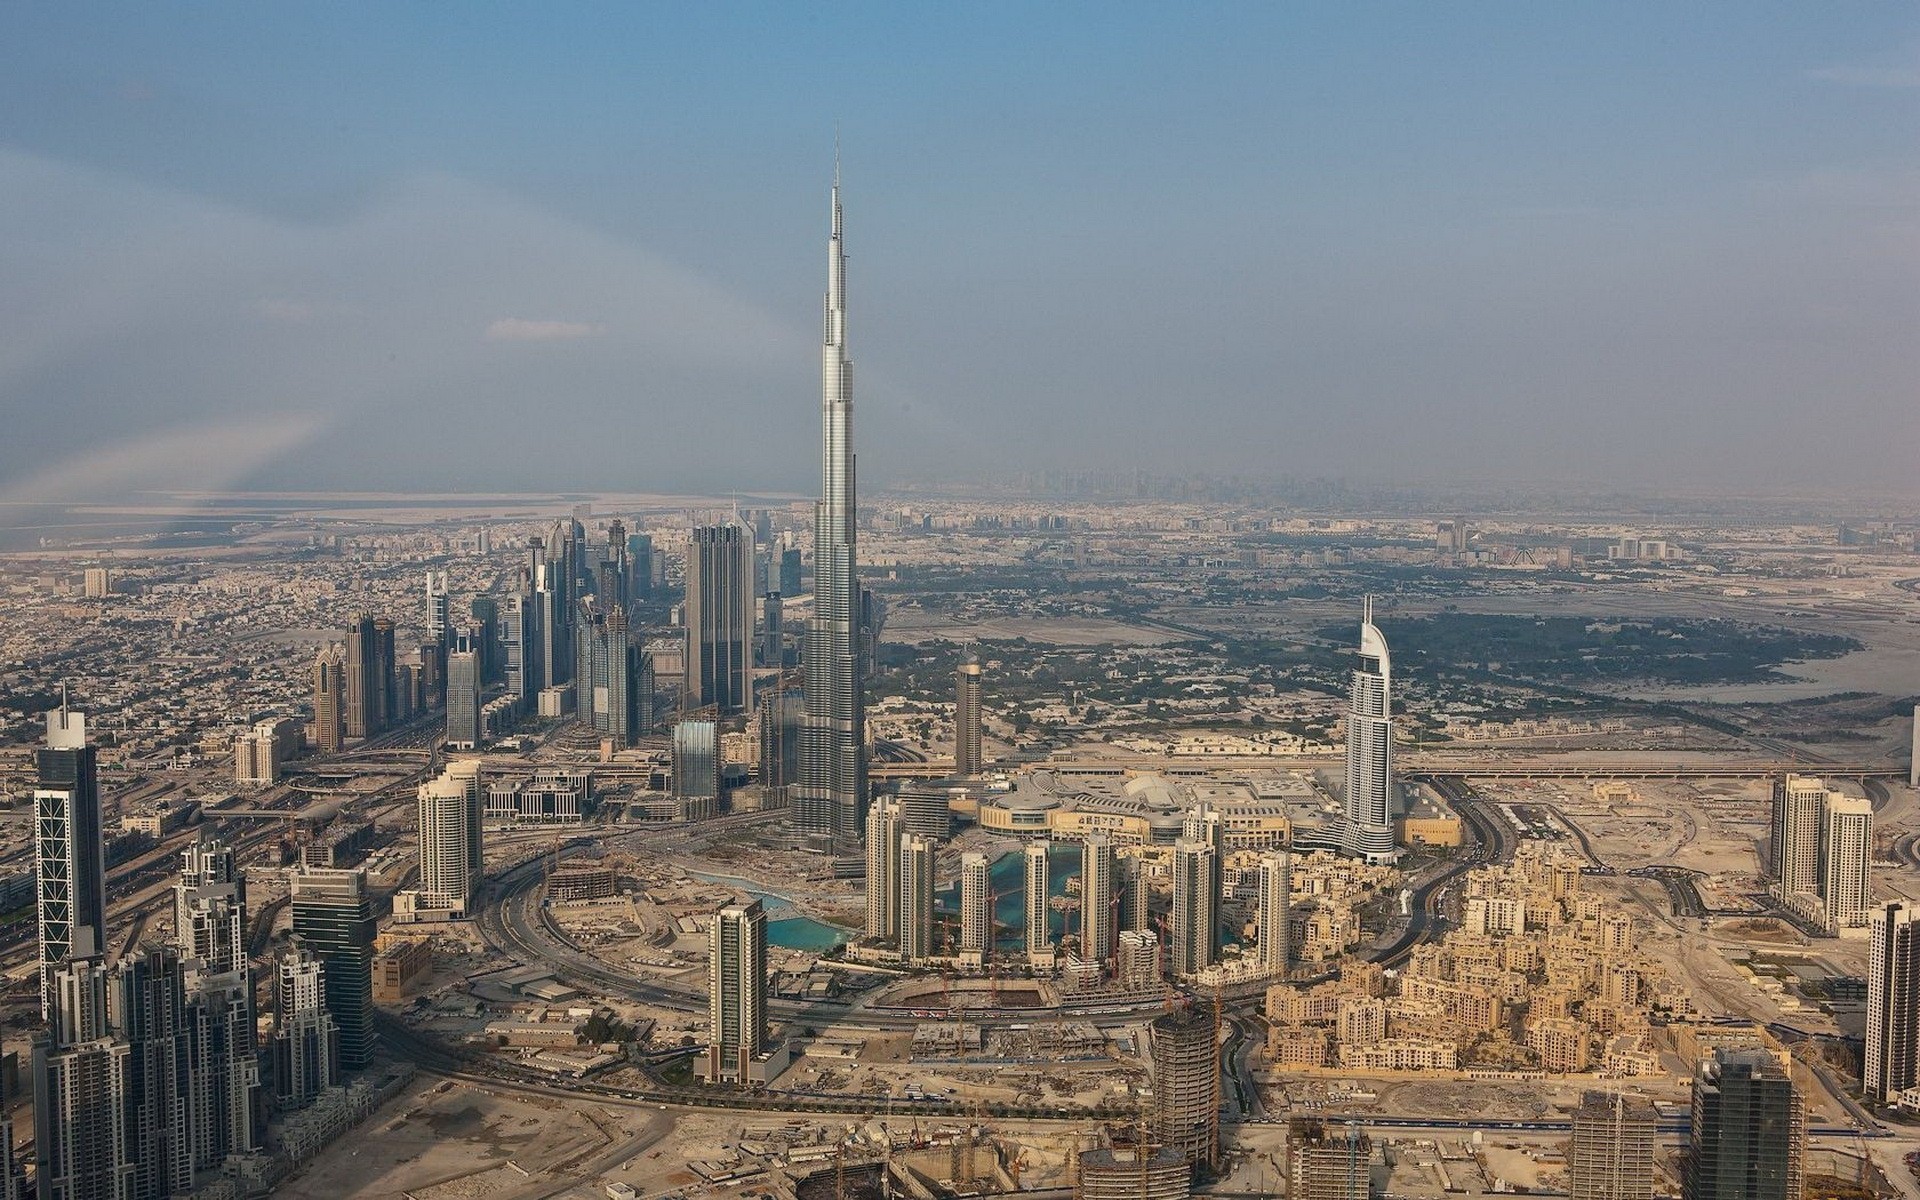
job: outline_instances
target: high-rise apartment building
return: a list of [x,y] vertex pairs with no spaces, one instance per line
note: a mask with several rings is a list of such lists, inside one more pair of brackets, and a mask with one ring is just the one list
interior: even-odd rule
[[1216,1025],[1209,1014],[1190,1009],[1164,1014],[1151,1022],[1150,1035],[1153,1070],[1153,1132],[1159,1144],[1183,1151],[1195,1171],[1210,1170],[1218,1160],[1220,1141],[1221,1066]]
[[903,836],[901,808],[895,801],[882,799],[869,808],[866,825],[865,933],[868,938],[897,943],[899,937],[901,840]]
[[191,1122],[195,1081],[191,1076],[185,981],[182,959],[175,948],[148,944],[122,959],[111,968],[108,983],[108,1019],[111,1032],[128,1044],[128,1117],[134,1154],[133,1196],[159,1198],[186,1194],[192,1190],[195,1171]]
[[1586,1091],[1574,1112],[1567,1154],[1567,1178],[1570,1200],[1652,1200],[1655,1188],[1655,1151],[1658,1140],[1659,1117],[1649,1100],[1616,1092]]
[[87,1200],[133,1196],[139,1145],[129,1111],[135,1091],[131,1045],[112,1034],[108,1017],[108,972],[103,958],[89,947],[87,953],[61,960],[52,973],[48,1029],[35,1037],[32,1050],[37,1194],[47,1200]]
[[937,845],[930,840],[914,835],[906,835],[901,839],[899,861],[899,946],[901,957],[907,962],[919,962],[933,956],[933,911],[934,867]]
[[103,599],[109,597],[113,592],[111,571],[107,568],[86,568],[83,573],[83,597],[87,599]]
[[1213,939],[1218,920],[1213,882],[1216,853],[1210,842],[1184,837],[1175,842],[1173,858],[1173,906],[1169,934],[1169,968],[1176,976],[1198,972],[1214,962]]
[[756,595],[753,586],[753,546],[750,531],[736,522],[694,528],[689,546],[684,614],[687,636],[683,698],[686,712],[710,707],[722,715],[743,712],[750,702]]
[[1036,968],[1052,968],[1056,956],[1050,934],[1049,886],[1049,842],[1028,844],[1024,852],[1025,944],[1028,962]]
[[977,661],[968,660],[956,670],[955,737],[955,775],[964,778],[978,777],[983,769],[981,711],[982,669]]
[[1082,844],[1080,880],[1080,954],[1082,958],[1104,964],[1114,956],[1116,932],[1115,879],[1116,861],[1113,846],[1106,836],[1092,833]]
[[970,956],[973,964],[981,963],[990,951],[992,927],[990,873],[990,858],[982,852],[966,852],[961,855],[960,902],[960,953],[964,961]]
[[210,834],[183,851],[174,902],[176,936],[184,962],[186,994],[185,1034],[189,1076],[194,1082],[189,1104],[194,1166],[198,1170],[216,1170],[229,1156],[256,1151],[262,1144],[256,1102],[260,1086],[251,970],[248,950],[244,876],[237,870],[232,845]]
[[866,672],[859,629],[861,603],[857,567],[857,510],[853,440],[853,370],[846,341],[846,266],[842,243],[842,218],[837,169],[831,200],[831,225],[822,358],[822,490],[815,512],[813,607],[803,651],[807,720],[802,734],[801,781],[794,796],[792,814],[797,831],[832,841],[859,838],[868,794],[863,687]]
[[293,931],[324,964],[327,1007],[338,1027],[340,1063],[344,1071],[364,1068],[372,1058],[374,1046],[372,1018],[372,964],[376,927],[365,871],[299,867],[290,872],[290,897]]
[[324,753],[337,753],[343,748],[345,740],[345,666],[339,646],[334,644],[322,648],[317,654],[312,670],[313,706],[313,742],[317,751]]
[[1346,794],[1339,832],[1344,850],[1371,863],[1389,863],[1396,860],[1392,806],[1393,786],[1392,758],[1393,730],[1391,715],[1391,660],[1386,640],[1372,621],[1370,596],[1363,610],[1358,664],[1352,674],[1346,725]]
[[46,745],[37,752],[38,781],[34,793],[35,823],[36,909],[43,1018],[51,1019],[54,996],[54,972],[66,959],[105,952],[105,861],[96,748],[87,741],[85,714],[70,709],[63,700],[62,706],[46,714]]
[[1139,986],[1160,981],[1162,973],[1159,958],[1159,937],[1154,931],[1127,929],[1119,933],[1116,960],[1116,978],[1127,985]]
[[1318,1119],[1294,1118],[1288,1122],[1287,1152],[1288,1200],[1368,1200],[1372,1151],[1371,1140],[1356,1122],[1333,1128]]
[[1789,773],[1775,781],[1770,833],[1773,873],[1781,895],[1817,894],[1820,886],[1819,849],[1824,819],[1826,789],[1823,779]]
[[1829,792],[1826,799],[1820,851],[1821,894],[1829,931],[1866,926],[1871,912],[1870,871],[1873,841],[1873,810],[1868,799]]
[[340,1079],[338,1029],[325,1003],[325,964],[297,939],[283,950],[276,961],[275,984],[276,1005],[272,1037],[276,1104],[282,1109],[301,1108]]
[[421,785],[417,792],[417,824],[419,843],[418,903],[421,908],[442,911],[450,920],[476,916],[482,893],[484,858],[482,831],[484,800],[477,758],[451,762],[440,776]]
[[1867,1013],[1862,1091],[1870,1102],[1884,1106],[1892,1103],[1902,1092],[1920,1085],[1920,910],[1904,902],[1889,902],[1874,912],[1871,917]]
[[1257,921],[1259,962],[1264,970],[1275,976],[1286,976],[1291,955],[1291,851],[1283,847],[1263,853],[1260,861],[1259,894]]
[[717,1082],[747,1083],[751,1077],[753,1060],[768,1048],[767,999],[767,918],[760,900],[725,906],[714,915],[709,926],[709,1038],[705,1078]]
[[1182,815],[1182,838],[1206,843],[1212,851],[1206,884],[1207,902],[1212,918],[1207,930],[1206,962],[1218,962],[1225,944],[1221,919],[1223,913],[1225,863],[1227,852],[1225,815],[1203,801]]
[[1151,863],[1145,856],[1133,856],[1124,860],[1122,874],[1124,889],[1122,900],[1122,927],[1127,930],[1147,931],[1152,929],[1151,912]]
[[1789,773],[1775,781],[1770,830],[1771,866],[1776,894],[1794,911],[1832,932],[1865,926],[1871,912],[1870,867],[1873,832],[1872,808],[1868,801],[1828,788],[1823,779]]
[[1780,1062],[1769,1050],[1719,1050],[1696,1070],[1692,1088],[1692,1140],[1681,1189],[1684,1200],[1803,1200],[1806,1127],[1804,1101]]

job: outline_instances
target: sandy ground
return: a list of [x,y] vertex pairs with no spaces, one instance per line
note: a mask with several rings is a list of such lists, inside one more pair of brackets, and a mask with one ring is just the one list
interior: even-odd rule
[[336,1142],[279,1190],[278,1195],[306,1200],[335,1200],[342,1196],[461,1200],[472,1197],[497,1197],[508,1200],[544,1195],[560,1184],[592,1181],[606,1171],[616,1171],[676,1131],[671,1115],[648,1108],[613,1108],[599,1103],[490,1092],[462,1083],[424,1078],[350,1134]]

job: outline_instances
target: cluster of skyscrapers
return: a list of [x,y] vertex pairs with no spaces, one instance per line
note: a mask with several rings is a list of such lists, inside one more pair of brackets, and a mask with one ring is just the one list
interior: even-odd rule
[[1788,774],[1775,781],[1770,825],[1771,863],[1775,895],[1801,918],[1830,932],[1867,925],[1871,910],[1870,874],[1873,840],[1873,816],[1870,801],[1829,789],[1821,778]]
[[[59,1200],[104,1196],[154,1200],[186,1193],[235,1159],[261,1150],[267,1109],[256,1028],[245,881],[229,842],[207,835],[183,851],[174,894],[172,943],[145,943],[114,956],[109,943],[97,751],[87,738],[85,715],[63,705],[49,714],[35,792],[36,915],[43,1026],[32,1049],[38,1195]],[[293,940],[278,965],[272,1050],[274,1098],[283,1108],[304,1105],[372,1058],[371,975],[374,917],[361,872],[302,870],[292,879]]]

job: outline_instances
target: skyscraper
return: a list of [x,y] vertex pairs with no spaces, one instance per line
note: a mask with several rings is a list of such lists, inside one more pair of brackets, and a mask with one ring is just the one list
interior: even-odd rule
[[689,712],[712,706],[722,715],[743,712],[750,702],[756,595],[753,585],[753,546],[750,531],[736,522],[694,528],[688,550],[685,614],[687,645],[685,657],[684,708]]
[[1371,596],[1364,604],[1358,664],[1352,674],[1349,708],[1347,713],[1346,794],[1340,833],[1344,850],[1369,862],[1391,863],[1397,858],[1393,837],[1392,780],[1391,661],[1386,641],[1371,619]]
[[1873,839],[1873,810],[1868,799],[1831,792],[1827,793],[1820,850],[1821,895],[1830,932],[1867,925],[1871,906],[1870,873]]
[[1188,1009],[1157,1016],[1149,1025],[1153,1068],[1153,1133],[1160,1144],[1182,1150],[1195,1171],[1209,1170],[1218,1159],[1221,1071],[1217,1031],[1210,1015]]
[[365,1068],[373,1053],[371,969],[376,928],[364,871],[300,867],[292,871],[290,881],[292,929],[324,963],[327,1007],[339,1028],[340,1064],[345,1071]]
[[978,662],[970,660],[956,670],[955,736],[955,775],[966,778],[978,777],[982,769],[981,697],[982,671]]
[[766,1049],[768,1041],[767,1010],[767,918],[760,900],[725,906],[712,917],[709,930],[709,1039],[706,1076],[710,1081],[744,1083],[750,1080],[752,1060]]
[[176,949],[148,944],[116,963],[109,974],[108,1015],[110,1031],[128,1044],[128,1098],[134,1165],[133,1196],[159,1198],[185,1194],[192,1190],[195,1170],[191,1132],[192,1100],[196,1082],[191,1078],[184,968]]
[[419,786],[417,794],[417,821],[419,844],[419,891],[422,907],[444,910],[450,918],[466,918],[476,915],[484,872],[482,825],[484,801],[477,758],[451,762],[439,777]]
[[1781,895],[1818,894],[1820,886],[1819,851],[1826,792],[1824,781],[1814,777],[1788,774],[1775,781],[1770,833],[1773,872]]
[[482,660],[477,627],[464,626],[454,632],[447,660],[446,708],[447,723],[445,742],[455,749],[477,749],[484,741],[481,714],[482,680]]
[[535,708],[540,687],[537,671],[537,634],[534,623],[534,607],[530,584],[523,578],[519,589],[505,596],[501,616],[501,645],[506,688],[516,703],[517,716]]
[[1207,844],[1212,851],[1206,882],[1207,904],[1213,918],[1206,932],[1206,961],[1210,963],[1219,961],[1224,944],[1223,930],[1220,919],[1223,912],[1225,863],[1227,852],[1225,816],[1203,800],[1183,815],[1182,837]]
[[801,728],[805,712],[804,698],[797,690],[769,689],[759,697],[760,782],[763,793],[763,809],[786,807],[792,788],[798,779]]
[[963,959],[970,955],[976,964],[984,960],[989,951],[992,932],[990,876],[990,860],[986,854],[979,852],[965,852],[961,858],[960,901],[961,932],[959,949]]
[[1648,1099],[1598,1091],[1586,1091],[1574,1112],[1567,1156],[1567,1175],[1570,1200],[1652,1200],[1655,1188],[1655,1150],[1658,1139],[1658,1116]]
[[1142,855],[1125,858],[1122,872],[1124,891],[1122,907],[1122,926],[1124,930],[1143,931],[1152,930],[1151,913],[1152,888],[1150,880],[1151,866],[1149,860]]
[[448,585],[446,573],[427,570],[425,581],[425,626],[429,640],[445,645],[450,634]]
[[105,875],[96,748],[87,742],[85,714],[71,710],[63,700],[62,706],[47,714],[46,746],[37,752],[38,784],[35,790],[36,908],[43,1017],[52,1020],[55,969],[68,958],[105,951]]
[[276,1006],[272,1034],[276,1101],[282,1109],[302,1107],[336,1082],[340,1074],[338,1029],[325,1004],[325,965],[296,938],[280,953],[276,965]]
[[1027,845],[1024,852],[1025,944],[1028,962],[1035,967],[1046,968],[1053,966],[1055,957],[1049,929],[1049,844],[1044,841]]
[[1257,919],[1259,962],[1270,975],[1283,976],[1287,973],[1291,950],[1290,941],[1291,855],[1289,849],[1283,847],[1266,852],[1260,860],[1259,899]]
[[637,603],[652,599],[655,567],[655,553],[651,536],[645,533],[633,533],[628,536],[629,597]]
[[1802,1200],[1806,1130],[1804,1101],[1777,1058],[1767,1050],[1719,1050],[1696,1070],[1692,1088],[1692,1142],[1681,1187],[1684,1200]]
[[1790,774],[1775,780],[1770,835],[1775,892],[1805,918],[1816,920],[1830,932],[1866,925],[1870,909],[1870,869],[1873,817],[1870,802],[1827,787],[1822,778]]
[[343,748],[345,735],[345,670],[339,646],[334,644],[322,648],[317,654],[312,671],[314,722],[313,742],[316,750],[325,753],[336,753]]
[[842,219],[837,168],[831,199],[831,224],[822,363],[822,493],[815,512],[813,610],[804,645],[805,695],[809,713],[803,732],[800,784],[794,797],[793,816],[798,831],[837,840],[859,838],[867,793],[863,682],[865,673],[859,636],[860,590],[857,574],[855,458],[853,446],[853,371],[846,344],[846,267],[842,244]]
[[139,1133],[129,1114],[133,1090],[131,1046],[113,1035],[108,1020],[108,973],[103,959],[88,946],[88,952],[62,961],[52,973],[53,1001],[49,1008],[49,1029],[36,1036],[32,1050],[37,1194],[47,1200],[89,1200],[133,1195]]
[[1080,956],[1093,962],[1104,963],[1113,957],[1115,950],[1115,855],[1110,841],[1103,835],[1088,835],[1082,847],[1080,881]]
[[901,808],[895,801],[882,799],[869,808],[866,825],[865,933],[868,938],[896,942],[899,937],[900,901],[900,844],[903,834]]
[[1902,902],[1890,902],[1873,913],[1870,928],[1870,952],[1863,1080],[1863,1090],[1869,1102],[1885,1106],[1902,1092],[1920,1084],[1920,910]]
[[922,961],[933,954],[932,930],[935,842],[915,835],[902,837],[899,859],[899,946],[901,957],[908,962]]
[[1169,968],[1176,976],[1198,972],[1214,962],[1213,937],[1218,918],[1212,881],[1216,856],[1213,846],[1209,842],[1183,837],[1175,843],[1173,859],[1173,912],[1169,931],[1170,947]]
[[259,1085],[251,972],[246,940],[245,880],[236,868],[232,846],[218,836],[205,836],[182,852],[180,878],[175,887],[175,930],[184,962],[187,1007],[185,1032],[189,1075],[194,1081],[190,1102],[193,1155],[195,1169],[214,1170],[231,1155],[251,1152],[261,1145],[255,1106]]
[[673,730],[672,753],[673,790],[681,819],[690,821],[705,820],[717,815],[719,809],[720,771],[717,726],[713,721],[678,721]]
[[345,641],[345,737],[355,739],[365,739],[379,727],[374,719],[378,700],[374,697],[377,690],[375,635],[371,613],[358,615],[347,631]]

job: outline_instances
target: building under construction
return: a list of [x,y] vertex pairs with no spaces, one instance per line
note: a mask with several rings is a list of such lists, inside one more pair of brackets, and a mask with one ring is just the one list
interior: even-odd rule
[[1220,1141],[1221,1066],[1216,1015],[1189,1009],[1165,1014],[1153,1020],[1150,1029],[1153,1070],[1153,1134],[1160,1145],[1181,1152],[1194,1172],[1211,1171],[1218,1161]]
[[1192,1172],[1184,1154],[1172,1147],[1155,1146],[1145,1140],[1130,1143],[1118,1142],[1110,1148],[1083,1152],[1079,1157],[1074,1193],[1075,1200],[1187,1200],[1191,1194]]
[[1372,1144],[1357,1123],[1330,1129],[1319,1120],[1297,1118],[1290,1121],[1287,1151],[1289,1200],[1368,1200],[1371,1174]]
[[1655,1156],[1659,1119],[1651,1103],[1645,1098],[1588,1090],[1574,1112],[1567,1156],[1567,1180],[1571,1200],[1652,1200],[1655,1189]]

